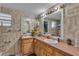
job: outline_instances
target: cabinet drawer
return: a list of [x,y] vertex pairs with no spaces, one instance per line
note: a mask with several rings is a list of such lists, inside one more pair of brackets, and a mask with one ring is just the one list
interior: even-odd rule
[[29,44],[23,44],[22,47],[24,49],[28,49],[32,48],[33,43],[32,45],[32,43],[27,43]]
[[48,45],[45,47],[47,47],[46,51],[50,53],[53,53],[54,49],[55,48],[53,48]]
[[33,39],[23,39],[22,42],[24,44],[28,43],[33,42]]

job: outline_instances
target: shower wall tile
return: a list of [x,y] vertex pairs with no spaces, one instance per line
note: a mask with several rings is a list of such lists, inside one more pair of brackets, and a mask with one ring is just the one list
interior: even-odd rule
[[67,39],[71,39],[72,40],[72,44],[75,46],[79,47],[79,4],[70,4],[72,5],[68,5],[65,7],[65,11],[66,15],[65,13],[64,24],[64,35],[65,43]]
[[[1,37],[0,40],[3,40],[0,42],[1,45],[1,42],[4,43],[4,42],[8,42],[8,41],[14,42],[17,41],[17,39],[19,39],[21,35],[20,33],[21,33],[21,31],[19,31],[21,29],[21,26],[20,25],[21,25],[21,22],[20,21],[21,19],[20,18],[21,18],[21,16],[24,16],[23,12],[21,12],[17,10],[11,9],[10,8],[7,8],[2,6],[0,7],[0,12],[2,12],[2,13],[7,13],[10,14],[12,16],[12,26],[10,28],[5,28],[5,27],[0,28],[0,36]],[[14,52],[16,52],[16,49],[20,50],[19,49],[18,46],[19,46],[19,44],[15,44],[14,46],[17,46],[16,48],[13,47],[11,48],[12,50],[8,51],[7,53],[9,54],[13,54]],[[1,31],[2,31],[2,34],[1,34]],[[5,47],[5,50],[6,50],[6,47]],[[10,30],[10,32],[8,30]],[[4,42],[2,42],[2,41],[4,41]],[[9,47],[8,45],[7,47]],[[14,49],[15,49],[15,50]]]

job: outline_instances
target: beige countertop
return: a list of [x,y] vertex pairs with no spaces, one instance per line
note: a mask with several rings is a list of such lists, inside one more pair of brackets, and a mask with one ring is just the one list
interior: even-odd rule
[[34,38],[31,36],[22,36],[21,38],[23,39],[28,38]]
[[37,37],[39,36],[34,37],[30,36],[27,36],[23,38],[34,38],[39,40],[47,44],[60,50],[74,56],[79,56],[79,48],[73,46],[67,45],[67,44],[63,42],[59,42],[55,44],[53,44],[43,41],[47,38],[41,37]]

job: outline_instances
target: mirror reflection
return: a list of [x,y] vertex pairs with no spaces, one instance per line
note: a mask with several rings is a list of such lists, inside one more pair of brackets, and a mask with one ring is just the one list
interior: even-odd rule
[[58,11],[58,12],[50,15],[44,18],[44,33],[49,33],[53,36],[59,36],[60,38],[61,34],[61,18],[62,14],[61,16],[61,11]]

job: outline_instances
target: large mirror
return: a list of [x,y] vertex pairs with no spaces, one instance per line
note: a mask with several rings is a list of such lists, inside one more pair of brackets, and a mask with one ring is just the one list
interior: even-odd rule
[[44,25],[43,28],[43,32],[45,33],[49,33],[53,36],[57,36],[62,38],[60,39],[63,39],[63,11],[59,11],[55,13],[51,13],[53,14],[47,16],[47,17],[44,18],[43,25]]

